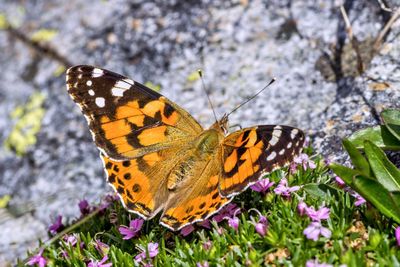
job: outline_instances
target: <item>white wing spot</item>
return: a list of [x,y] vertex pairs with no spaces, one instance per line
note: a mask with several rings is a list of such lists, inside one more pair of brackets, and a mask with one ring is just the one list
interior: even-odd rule
[[276,157],[277,153],[274,151],[267,157],[267,161],[271,161],[272,160]]
[[281,151],[277,154],[282,155],[283,155],[285,151],[285,149],[281,149],[283,150],[279,150]]
[[122,97],[125,90],[124,89],[120,89],[120,88],[113,87],[111,91],[113,96],[115,96]]
[[291,139],[294,139],[295,137],[298,133],[298,129],[293,129],[291,132]]
[[105,99],[102,97],[97,97],[95,100],[96,105],[99,107],[104,107],[105,105]]
[[95,78],[103,76],[104,72],[103,70],[96,68],[94,68],[92,72],[92,77]]
[[281,136],[282,132],[280,129],[274,129],[273,133],[272,134],[277,137],[279,138]]
[[292,142],[289,142],[287,145],[287,147],[288,149],[292,147]]
[[76,77],[79,79],[80,79],[84,76],[81,74],[80,74]]
[[92,85],[92,81],[90,80],[89,79],[86,83],[87,86],[91,86]]
[[131,85],[134,85],[135,82],[132,80],[127,78],[122,80]]
[[269,140],[270,145],[274,146],[275,145],[278,143],[279,139],[279,138],[274,135],[273,135],[270,141]]
[[88,91],[89,95],[94,96],[95,94],[95,92],[91,89],[89,90]]
[[114,86],[115,87],[126,90],[130,88],[131,86],[132,85],[123,80],[120,80],[119,82],[118,80]]
[[278,125],[276,126],[275,126],[273,131],[272,133],[272,137],[270,141],[268,142],[273,146],[277,144],[282,133],[281,129],[283,128],[279,125]]

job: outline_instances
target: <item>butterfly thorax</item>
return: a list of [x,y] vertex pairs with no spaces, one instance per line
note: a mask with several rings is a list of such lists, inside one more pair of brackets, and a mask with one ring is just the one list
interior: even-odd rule
[[218,153],[220,145],[224,138],[224,133],[216,129],[211,128],[201,133],[199,137],[192,143],[188,145],[188,148],[179,155],[180,160],[177,161],[176,164],[170,173],[168,177],[168,181],[167,185],[169,190],[173,190],[177,188],[182,183],[198,172],[198,170],[205,167],[212,157],[215,157],[215,153]]

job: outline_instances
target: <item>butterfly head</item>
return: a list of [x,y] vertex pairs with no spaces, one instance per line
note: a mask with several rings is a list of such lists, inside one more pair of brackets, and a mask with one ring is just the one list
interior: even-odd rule
[[214,123],[210,128],[211,129],[215,129],[224,133],[225,134],[229,133],[228,132],[228,115],[226,114],[224,114],[222,118]]

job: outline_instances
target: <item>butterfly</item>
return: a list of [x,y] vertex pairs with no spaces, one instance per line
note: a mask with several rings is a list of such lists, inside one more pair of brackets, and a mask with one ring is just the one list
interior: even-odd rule
[[195,222],[203,221],[217,212],[235,196],[267,174],[290,163],[301,151],[305,139],[304,134],[300,129],[281,125],[262,125],[241,129],[228,135],[227,130],[228,116],[224,116],[206,130],[184,109],[160,94],[135,81],[113,72],[87,65],[79,65],[67,70],[66,78],[68,93],[79,106],[88,123],[94,141],[99,149],[108,181],[118,194],[125,208],[145,219],[150,219],[161,212],[160,224],[175,231]]

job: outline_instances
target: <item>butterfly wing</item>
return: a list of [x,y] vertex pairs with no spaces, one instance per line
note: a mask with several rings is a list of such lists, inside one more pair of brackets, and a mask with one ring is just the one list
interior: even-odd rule
[[115,161],[101,154],[106,173],[107,180],[113,187],[120,197],[122,202],[127,210],[135,213],[146,219],[150,219],[160,211],[164,206],[169,194],[167,186],[167,177],[170,172],[169,168],[173,162],[174,157],[177,152],[175,148],[171,148],[147,154],[143,156],[128,160],[122,161]]
[[94,140],[99,149],[108,157],[115,160],[125,160],[138,157],[175,146],[192,136],[196,136],[204,130],[190,114],[163,96],[139,83],[113,72],[91,66],[80,65],[70,68],[67,72],[67,84],[68,92],[81,109],[87,120]]
[[221,196],[218,189],[218,184],[220,177],[220,149],[209,161],[202,163],[198,163],[192,177],[188,179],[174,192],[170,195],[163,212],[160,221],[161,224],[170,229],[175,231],[195,222],[202,221],[208,218],[220,210],[222,207],[230,202],[233,198],[226,198]]
[[265,174],[269,173],[290,163],[295,156],[299,154],[303,146],[305,140],[304,133],[299,129],[287,126],[273,125],[263,125],[254,127],[242,129],[227,136],[222,144],[223,148],[222,163],[222,176],[219,182],[219,188],[221,195],[229,197],[238,194],[244,190],[259,179]]

